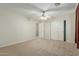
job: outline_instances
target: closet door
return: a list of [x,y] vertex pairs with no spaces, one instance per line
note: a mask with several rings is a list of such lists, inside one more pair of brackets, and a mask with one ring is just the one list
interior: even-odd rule
[[51,25],[51,39],[56,40],[62,40],[63,42],[63,37],[64,33],[63,35],[64,31],[63,33],[64,28],[63,25],[64,25],[63,20],[56,20],[52,22]]
[[53,21],[51,24],[51,39],[54,40],[58,40],[58,28],[57,25],[58,27],[58,22],[57,21]]
[[45,34],[45,39],[51,39],[51,37],[50,33],[51,35],[50,30],[51,32],[50,25],[52,23],[46,22],[45,25],[44,29],[45,27],[45,32],[44,30]]
[[39,38],[44,38],[44,23],[39,23]]
[[[64,21],[62,20],[58,20],[57,23],[57,36],[58,38],[56,39],[64,41]],[[66,35],[66,34],[65,33],[65,35]]]

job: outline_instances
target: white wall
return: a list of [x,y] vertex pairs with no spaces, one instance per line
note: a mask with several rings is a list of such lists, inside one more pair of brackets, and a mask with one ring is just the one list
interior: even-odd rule
[[1,47],[13,44],[18,43],[25,41],[30,40],[36,37],[36,26],[35,22],[30,21],[26,21],[28,20],[23,16],[16,13],[8,10],[4,11],[5,10],[0,10],[0,47]]
[[[64,42],[64,20],[66,20],[66,36],[67,42],[71,42],[74,43],[75,41],[75,12],[71,12],[71,13],[60,15],[62,16],[58,16],[51,20],[53,21],[51,23],[50,21],[51,25],[51,36],[49,35],[50,33],[50,27],[49,23],[46,23],[45,24],[45,36],[46,34],[45,39],[50,39],[47,37],[51,37],[52,40],[63,40]],[[41,30],[40,33],[42,32]],[[40,26],[40,28],[41,28],[41,27]]]

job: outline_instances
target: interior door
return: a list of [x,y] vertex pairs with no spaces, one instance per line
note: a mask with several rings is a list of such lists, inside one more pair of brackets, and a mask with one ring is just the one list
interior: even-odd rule
[[77,42],[77,47],[79,50],[79,3],[76,10],[76,32],[75,30],[76,37],[75,41]]

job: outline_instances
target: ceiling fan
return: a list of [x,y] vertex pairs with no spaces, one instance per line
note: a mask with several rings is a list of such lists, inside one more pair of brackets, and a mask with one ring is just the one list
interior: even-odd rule
[[[38,13],[37,18],[35,18],[35,20],[39,21],[43,21],[44,19],[44,21],[49,19],[51,17],[47,14],[52,11],[53,11],[53,8],[50,7],[56,6],[54,7],[58,7],[62,4],[60,3],[49,3],[47,7],[45,8],[47,9],[43,9],[39,7],[41,5],[42,7],[41,3],[35,4],[31,3],[29,4],[30,8],[34,8],[31,10],[34,11]],[[40,16],[40,14],[41,14],[41,15]],[[38,19],[39,20],[37,20],[37,19]]]
[[42,17],[41,15],[40,20],[47,20],[47,16],[46,18],[45,13],[47,11],[42,11]]
[[[44,15],[47,14],[45,13],[49,11],[48,7],[47,10],[43,11],[42,12],[42,16],[41,14],[40,20],[47,20],[49,18],[48,15]],[[56,3],[53,5],[58,6],[60,5],[60,3]],[[50,4],[50,6],[51,6],[51,5]]]

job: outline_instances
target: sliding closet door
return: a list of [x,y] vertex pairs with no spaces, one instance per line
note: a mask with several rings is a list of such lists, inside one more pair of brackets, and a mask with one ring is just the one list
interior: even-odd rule
[[39,38],[47,39],[51,39],[51,33],[50,35],[51,31],[51,28],[50,30],[51,23],[47,22],[43,22],[45,23],[39,23]]
[[76,10],[76,37],[77,47],[79,50],[79,4]]
[[52,23],[51,21],[51,39],[54,40],[58,40],[58,26],[57,28],[58,22],[57,21],[53,21]]
[[39,38],[44,38],[44,23],[39,23]]
[[62,40],[63,42],[63,38],[64,36],[63,35],[64,31],[63,33],[64,27],[63,28],[64,24],[63,20],[59,20],[61,19],[57,20],[56,20],[51,23],[51,39],[54,40]]
[[[60,40],[64,41],[64,35],[65,34],[66,35],[66,32],[64,34],[64,25],[64,21],[60,19],[60,20],[57,21],[57,30],[58,40]],[[66,27],[65,29],[66,31]],[[65,35],[65,39],[66,37]],[[66,25],[66,24],[65,23],[65,25]]]
[[46,22],[45,25],[44,29],[45,27],[45,39],[51,39],[51,35],[50,37],[51,33],[50,30],[51,32],[50,25],[51,23],[50,22]]

